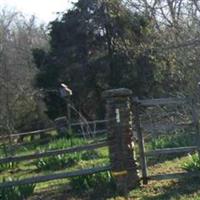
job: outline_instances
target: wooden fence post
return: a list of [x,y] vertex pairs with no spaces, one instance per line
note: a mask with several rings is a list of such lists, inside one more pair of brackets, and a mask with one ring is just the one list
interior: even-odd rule
[[148,183],[147,172],[147,163],[145,155],[144,140],[142,133],[140,122],[139,109],[139,105],[136,101],[134,107],[134,116],[135,126],[137,134],[139,149],[140,158],[140,162],[142,174],[143,184],[147,184]]
[[56,128],[59,134],[59,136],[69,136],[68,129],[67,130],[68,124],[70,122],[68,122],[66,117],[64,116],[65,117],[61,117],[57,118],[54,120]]
[[111,162],[112,174],[115,179],[117,186],[117,190],[121,193],[126,193],[130,190],[138,186],[139,184],[139,179],[137,167],[135,157],[134,150],[134,145],[132,139],[132,120],[131,105],[130,98],[132,94],[132,91],[127,89],[122,88],[120,89],[108,90],[103,93],[103,96],[106,100],[106,117],[108,121],[107,124],[108,133],[109,151],[110,160]]

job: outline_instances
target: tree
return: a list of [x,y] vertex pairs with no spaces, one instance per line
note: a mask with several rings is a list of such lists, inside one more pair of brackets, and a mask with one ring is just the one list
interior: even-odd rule
[[1,9],[0,12],[0,103],[0,133],[1,131],[5,134],[7,132],[13,132],[18,129],[22,129],[26,127],[24,126],[30,125],[31,121],[38,117],[37,105],[35,95],[38,91],[33,88],[33,78],[35,75],[37,70],[33,62],[32,51],[31,49],[37,47],[43,47],[47,46],[47,41],[45,32],[43,27],[37,27],[35,17],[32,17],[27,21],[22,14],[18,12],[14,11],[10,11],[7,9]]
[[198,0],[167,0],[163,1],[157,0],[126,0],[126,4],[131,10],[142,14],[151,20],[150,24],[153,31],[150,38],[152,40],[151,45],[151,51],[153,51],[152,59],[154,60],[154,79],[156,82],[156,87],[161,92],[157,92],[156,96],[161,96],[194,95],[197,91],[197,84],[200,80],[199,71],[199,43],[200,45],[199,31],[200,29],[199,24],[200,5]]
[[[111,88],[127,87],[133,90],[136,95],[145,96],[150,94],[154,79],[153,71],[154,65],[150,55],[152,49],[143,49],[145,39],[150,35],[148,27],[149,19],[137,13],[132,12],[122,1],[118,0],[106,1],[108,0],[79,0],[75,5],[73,9],[64,14],[61,19],[57,19],[51,23],[50,34],[50,50],[47,54],[37,49],[34,53],[35,61],[40,71],[37,77],[37,86],[41,88],[53,88],[58,87],[60,82],[65,82],[71,87],[74,93],[73,97],[73,101],[78,108],[87,116],[91,118],[102,115],[102,109],[101,94],[103,90]],[[45,100],[47,104],[49,116],[53,118],[63,113],[64,102],[57,95],[47,94]]]

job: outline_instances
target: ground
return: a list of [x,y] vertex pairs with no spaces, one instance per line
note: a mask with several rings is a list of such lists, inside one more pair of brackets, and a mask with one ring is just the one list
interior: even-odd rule
[[[90,189],[83,191],[74,191],[72,187],[69,185],[69,181],[68,179],[46,182],[37,184],[34,193],[28,200],[88,200],[92,199],[107,200],[123,200],[128,199],[133,200],[176,200],[187,200],[185,199],[194,200],[200,200],[200,180],[197,178],[189,179],[174,180],[156,181],[149,181],[149,183],[133,190],[128,194],[128,197],[121,197],[117,195],[112,192],[107,192],[104,190],[96,190]],[[101,148],[98,150],[100,157],[93,159],[85,160],[81,160],[70,168],[57,170],[38,171],[38,170],[34,164],[34,161],[23,162],[18,164],[14,169],[8,169],[1,171],[0,178],[7,177],[24,178],[32,176],[43,175],[58,172],[72,171],[83,168],[92,167],[98,165],[104,165],[109,163],[108,154],[108,148]],[[182,166],[188,159],[188,155],[182,155],[178,157],[165,157],[163,156],[151,158],[148,159],[148,175],[164,174],[175,173],[184,171]],[[67,145],[71,145],[71,143],[67,144],[66,140],[61,140],[52,142],[52,144],[48,143],[48,148],[51,144],[53,149],[56,145],[56,148],[67,147]],[[34,152],[33,148],[24,149],[17,152],[22,155],[25,154],[29,154]],[[168,144],[168,139],[166,143],[165,140],[159,140],[164,144]],[[40,146],[41,150],[45,149],[47,145]],[[76,140],[76,144],[83,141]],[[148,145],[147,143],[147,148],[153,149]],[[166,148],[168,146],[162,146],[162,148]],[[175,141],[174,136],[172,141]],[[89,154],[90,156],[94,154]],[[161,144],[157,142],[157,144]]]
[[[98,191],[95,191],[96,194],[95,199],[99,200],[103,199],[112,200],[158,200],[200,200],[200,180],[196,178],[190,179],[172,180],[154,181],[150,181],[147,185],[143,185],[137,189],[131,190],[127,198],[118,196],[114,197],[102,197],[102,194],[98,194]],[[49,200],[87,200],[92,199],[91,196],[92,192],[84,193],[86,194],[77,195],[71,192],[71,188],[64,185],[60,187],[49,190],[40,191],[36,192],[34,196],[28,200],[38,200],[42,199]],[[149,174],[159,174],[166,173],[181,172],[183,171],[182,166],[184,162],[188,159],[186,155],[185,157],[177,158],[154,165],[149,167]]]

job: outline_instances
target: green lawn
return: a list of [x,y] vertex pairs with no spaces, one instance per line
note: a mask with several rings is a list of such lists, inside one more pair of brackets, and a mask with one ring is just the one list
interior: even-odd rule
[[[108,148],[104,147],[106,148],[101,148],[95,151],[99,154],[97,158],[87,159],[86,155],[87,156],[89,156],[93,152],[89,151],[89,155],[88,155],[87,155],[86,151],[81,152],[79,156],[85,155],[86,159],[81,159],[72,166],[68,167],[62,167],[61,169],[55,170],[38,170],[35,164],[35,160],[31,160],[23,162],[15,163],[15,164],[14,168],[8,168],[6,164],[5,165],[5,169],[0,171],[0,179],[1,183],[4,178],[12,177],[12,179],[22,179],[32,177],[34,176],[47,175],[54,173],[68,172],[85,168],[91,168],[95,166],[100,166],[105,165],[109,163],[108,154]],[[60,139],[54,140],[44,145],[30,146],[25,148],[21,148],[16,151],[14,155],[23,155],[32,154],[35,152],[42,152],[48,150],[67,148],[73,146],[79,146],[93,142],[95,141],[91,140],[86,141],[82,139],[76,138],[74,138],[71,140],[64,138],[65,139]],[[41,183],[36,184],[35,192],[37,193],[38,191],[47,189],[47,190],[53,186],[54,188],[58,188],[58,186],[66,185],[69,181],[68,179],[63,179],[65,180],[57,180]],[[1,157],[4,157],[3,152],[0,152],[1,153]]]
[[[116,199],[123,200],[127,199],[156,200],[176,200],[174,199],[183,200],[189,199],[194,200],[200,200],[200,180],[194,178],[192,179],[171,180],[159,181],[149,181],[148,185],[142,185],[138,188],[134,190],[129,193],[128,197],[120,197],[116,195],[113,191],[95,191],[91,189],[85,191],[81,191],[81,193],[74,191],[70,186],[69,181],[71,180],[67,179],[59,180],[36,184],[35,192],[33,196],[28,199],[31,200],[35,200],[39,198],[47,200],[76,200],[99,199],[107,199],[112,200]],[[149,165],[148,170],[148,175],[154,175],[158,174],[182,172],[184,171],[182,167],[184,163],[188,160],[188,155],[184,155],[180,157],[164,157],[162,156],[157,158],[149,159],[148,160]],[[9,169],[1,171],[0,178],[2,181],[3,177],[9,177],[22,179],[33,176],[44,175],[55,173],[55,170],[44,170],[38,171],[33,161],[19,162],[14,169]],[[76,163],[73,166],[56,170],[56,172],[67,172],[75,170],[97,166],[105,165],[109,163],[108,152],[108,148],[101,148],[97,150],[99,156],[97,158],[89,159],[81,159]],[[92,140],[85,142],[77,140],[73,142],[65,139],[57,141],[54,141],[48,144],[35,147],[26,148],[15,153],[19,155],[29,154],[38,151],[43,151],[47,149],[54,149],[57,147],[61,148],[65,148],[72,145],[84,143],[88,143],[92,142]],[[170,143],[168,139],[160,140],[155,144],[158,145],[162,144],[164,149]],[[155,147],[151,147],[152,143],[147,143],[148,149],[152,149]],[[175,140],[174,135],[172,138],[174,143]],[[177,141],[174,145],[178,146]]]

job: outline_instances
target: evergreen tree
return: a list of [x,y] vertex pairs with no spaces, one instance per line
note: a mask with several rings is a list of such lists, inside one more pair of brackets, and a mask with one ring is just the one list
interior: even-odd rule
[[[144,96],[148,94],[150,89],[154,83],[153,76],[153,68],[155,66],[151,63],[148,51],[141,51],[141,45],[145,38],[148,32],[148,21],[145,17],[131,11],[119,0],[80,0],[74,6],[74,8],[63,15],[61,19],[57,19],[51,23],[50,32],[50,50],[47,54],[38,49],[34,50],[35,62],[40,70],[37,76],[37,86],[48,89],[57,87],[61,82],[65,82],[73,91],[73,102],[83,113],[89,117],[95,117],[96,114],[101,116],[103,112],[101,97],[102,91],[112,88],[126,87],[132,89],[136,95]],[[48,108],[48,115],[53,118],[65,112],[63,100],[57,95],[50,93],[45,98]]]

